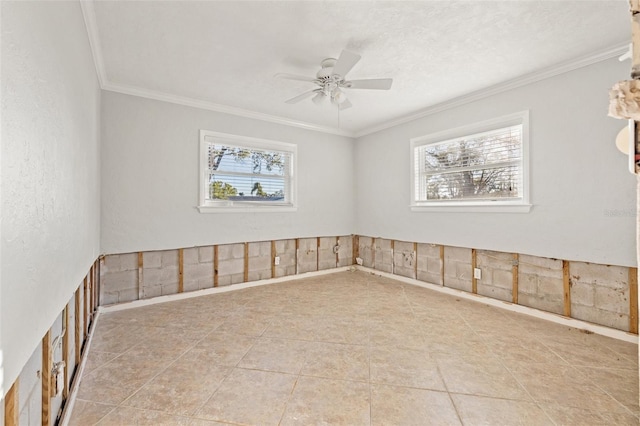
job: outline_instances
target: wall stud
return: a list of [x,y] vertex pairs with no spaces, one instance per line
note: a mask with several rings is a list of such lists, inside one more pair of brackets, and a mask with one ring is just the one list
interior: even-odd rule
[[629,270],[629,302],[630,300],[629,329],[630,333],[638,334],[639,330],[638,329],[638,269],[632,266]]
[[178,293],[180,293],[184,292],[184,249],[180,248],[178,252],[179,256],[179,278],[178,289]]
[[4,426],[19,426],[19,379],[17,379],[9,389],[5,396],[4,405]]
[[519,280],[519,253],[513,253],[512,255],[513,259],[512,264],[512,275],[513,279],[512,290],[512,301],[514,304],[518,304],[518,296],[519,290],[518,288],[519,284],[518,280]]
[[571,294],[570,287],[571,289],[570,272],[570,266],[569,261],[563,260],[563,284],[564,306],[564,315],[571,318]]
[[50,331],[48,330],[42,340],[42,362],[41,377],[42,399],[41,409],[42,413],[41,418],[43,426],[50,426],[51,421],[50,416],[51,385],[52,372],[51,374],[52,365]]

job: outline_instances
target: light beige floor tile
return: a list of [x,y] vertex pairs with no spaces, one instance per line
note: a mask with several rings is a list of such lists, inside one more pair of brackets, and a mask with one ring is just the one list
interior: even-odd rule
[[144,426],[188,426],[190,420],[186,417],[175,416],[156,411],[142,410],[126,407],[118,407],[118,409],[113,411],[102,419],[98,424],[101,426],[123,426],[127,425]]
[[618,401],[625,405],[638,405],[639,376],[637,372],[631,372],[625,369],[598,368],[580,367],[577,369],[587,376],[595,384],[609,394]]
[[584,374],[572,367],[564,365],[542,364],[538,363],[515,367],[510,369],[534,400],[540,403],[551,403],[564,406],[603,411],[618,412],[623,412],[627,411],[622,404],[600,389]]
[[563,406],[555,404],[540,404],[541,407],[554,422],[557,426],[583,426],[587,425],[592,426],[621,426],[626,425],[633,426],[637,426],[639,423],[638,419],[627,413],[605,413],[587,409]]
[[513,426],[520,425],[524,426],[545,425],[553,425],[551,419],[533,402],[499,399],[469,395],[452,394],[451,396],[464,425],[496,425]]
[[84,368],[84,373],[87,374],[114,359],[120,355],[119,353],[103,352],[95,350],[91,350],[87,355],[87,356]]
[[84,376],[81,381],[78,391],[78,398],[89,401],[110,404],[119,404],[140,388],[148,381],[161,372],[168,366],[169,362],[153,358],[135,357],[129,357],[125,354],[115,359],[102,367]]
[[530,400],[529,396],[512,375],[499,361],[493,358],[470,357],[453,354],[432,354],[435,358],[447,389],[450,392],[519,400]]
[[225,426],[230,425],[230,423],[226,423],[218,422],[210,420],[199,419],[195,418],[191,418],[189,423],[187,424],[190,426]]
[[379,383],[443,391],[446,390],[435,360],[426,352],[394,347],[378,347],[371,348],[370,357],[370,379],[372,383]]
[[[409,424],[416,418],[447,425],[452,404],[441,391],[461,392],[453,396],[465,424],[517,424],[523,418],[537,424],[536,400],[555,424],[638,424],[638,346],[431,291],[367,273],[347,272],[159,304],[100,315],[72,416],[80,424],[92,424],[104,415],[104,424],[188,424],[201,425],[235,423],[264,424],[282,424]],[[225,380],[209,370],[230,371]],[[192,414],[194,410],[202,415],[188,418],[173,413]],[[153,410],[135,409],[128,404]]]
[[280,424],[284,426],[289,425],[364,425],[370,425],[370,408],[369,385],[365,383],[302,376],[298,379],[292,396],[288,403]]
[[437,425],[457,425],[461,424],[455,409],[447,393],[428,390],[371,384],[371,425],[414,425],[418,426]]
[[266,425],[277,425],[296,381],[296,376],[280,373],[241,369],[237,368],[230,373],[210,399],[196,413],[194,417],[225,422]]
[[251,337],[214,331],[201,340],[181,357],[182,362],[187,362],[196,364],[203,363],[214,363],[229,366],[235,366],[245,355],[257,340]]
[[310,342],[294,340],[263,337],[257,340],[253,346],[246,354],[239,363],[238,367],[250,369],[254,369],[294,374],[298,374],[304,365],[307,355]]
[[258,314],[254,312],[252,312],[239,315],[228,316],[223,323],[215,331],[222,332],[232,333],[250,336],[261,336],[264,332],[270,323],[272,315],[266,314]]
[[318,342],[310,344],[306,362],[300,374],[304,375],[344,380],[365,381],[369,381],[369,350],[367,346],[347,345],[343,344],[323,343]]
[[209,399],[230,372],[232,368],[214,364],[203,364],[197,365],[177,361],[148,383],[122,404],[123,405],[141,409],[147,409],[166,412],[172,414],[188,416],[192,414]]
[[103,404],[76,399],[69,422],[69,426],[86,426],[95,424],[113,410],[117,406]]

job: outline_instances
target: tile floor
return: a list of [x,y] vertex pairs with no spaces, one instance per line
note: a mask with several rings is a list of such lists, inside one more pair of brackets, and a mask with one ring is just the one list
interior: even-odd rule
[[624,425],[639,424],[637,345],[591,334],[361,272],[338,273],[100,315],[71,419],[72,425],[209,425],[232,424],[278,425],[456,425]]

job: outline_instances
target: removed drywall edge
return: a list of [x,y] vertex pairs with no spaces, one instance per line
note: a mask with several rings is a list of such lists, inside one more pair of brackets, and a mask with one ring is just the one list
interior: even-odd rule
[[346,266],[327,270],[315,271],[282,277],[268,279],[230,285],[221,287],[216,287],[200,290],[183,293],[179,293],[155,297],[153,298],[128,302],[106,306],[102,306],[98,308],[99,312],[104,313],[113,312],[157,304],[214,294],[267,285],[283,282],[324,275],[351,270],[354,266]]
[[73,409],[80,382],[82,377],[86,362],[88,353],[89,353],[94,333],[96,326],[100,319],[100,311],[98,310],[95,315],[90,327],[89,333],[82,351],[81,357],[81,361],[72,380],[72,386],[60,417],[59,425],[63,426],[67,426],[69,422],[69,416]]
[[358,270],[405,283],[421,287],[442,293],[491,306],[545,320],[570,327],[586,330],[604,336],[613,338],[631,343],[638,344],[638,336],[622,331],[575,319],[562,316],[521,305],[516,305],[512,303],[475,294],[459,290],[421,281],[414,279],[388,273],[362,266],[353,266]]

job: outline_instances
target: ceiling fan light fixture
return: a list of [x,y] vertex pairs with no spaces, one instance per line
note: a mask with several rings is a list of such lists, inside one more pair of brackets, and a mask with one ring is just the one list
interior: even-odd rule
[[312,101],[315,103],[313,104],[319,105],[323,103],[325,98],[325,94],[322,92],[318,92],[317,94],[313,96]]
[[332,94],[332,101],[337,104],[339,105],[344,103],[347,99],[346,94],[342,91],[338,89],[336,89]]

